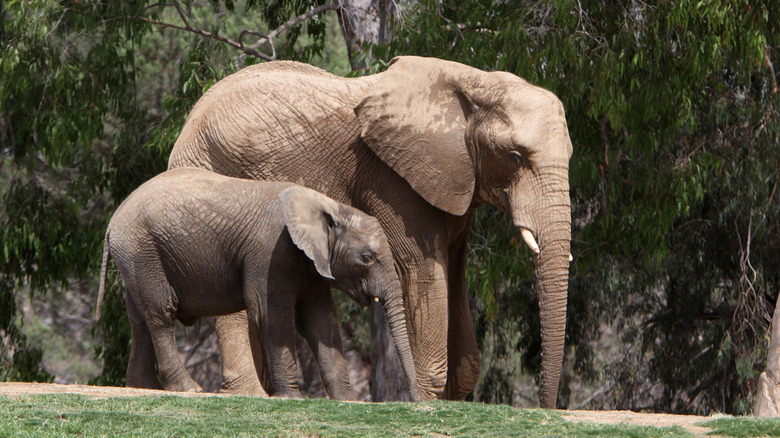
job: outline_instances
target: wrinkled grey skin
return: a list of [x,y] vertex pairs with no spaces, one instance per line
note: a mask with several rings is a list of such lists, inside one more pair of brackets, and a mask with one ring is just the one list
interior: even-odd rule
[[[357,78],[340,78],[303,63],[275,62],[250,66],[216,83],[195,105],[171,153],[169,167],[200,167],[231,176],[261,180],[290,181],[311,188],[377,217],[388,238],[403,288],[411,345],[423,399],[437,398],[462,399],[475,388],[479,373],[479,354],[469,308],[465,277],[467,245],[471,218],[476,207],[488,203],[508,213],[536,255],[534,261],[536,284],[540,305],[542,349],[541,407],[555,408],[563,356],[570,252],[570,207],[568,169],[572,148],[563,107],[555,95],[506,72],[486,72],[453,62],[430,58],[398,57],[383,73]],[[254,374],[252,368],[235,374]]]
[[174,320],[190,323],[199,317],[231,314],[246,308],[251,329],[257,331],[265,347],[275,396],[300,397],[295,356],[295,329],[305,338],[317,360],[326,391],[331,398],[353,400],[342,351],[339,327],[330,287],[336,287],[364,306],[374,299],[384,306],[413,399],[418,399],[416,377],[406,331],[401,289],[387,239],[376,219],[309,189],[287,183],[261,182],[231,178],[201,169],[184,168],[168,171],[144,183],[121,204],[110,221],[106,234],[98,308],[102,301],[107,260],[112,256],[127,287],[127,305],[133,339],[127,377],[127,386],[154,387],[157,382],[150,378],[151,350],[155,353],[164,390],[197,391],[202,390],[186,371],[175,345]]

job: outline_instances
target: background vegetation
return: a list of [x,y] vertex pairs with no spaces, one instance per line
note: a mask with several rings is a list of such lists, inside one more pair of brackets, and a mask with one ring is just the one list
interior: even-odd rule
[[[780,44],[780,4],[775,0],[749,1],[532,1],[381,1],[392,29],[392,42],[349,51],[364,60],[356,74],[381,70],[392,55],[411,54],[450,59],[483,69],[510,71],[556,93],[564,103],[575,154],[571,164],[574,260],[571,271],[566,367],[560,402],[565,407],[640,409],[685,413],[749,413],[758,374],[764,369],[769,323],[778,296],[780,241],[778,178],[780,155],[776,61]],[[25,328],[20,305],[30,296],[58,311],[57,296],[94,294],[105,227],[113,209],[139,184],[166,167],[167,157],[190,107],[211,84],[245,64],[261,62],[260,54],[311,62],[339,75],[353,69],[341,31],[344,15],[326,1],[244,1],[119,2],[38,0],[1,2],[0,47],[0,210],[2,263],[0,267],[0,379],[45,381],[54,378],[41,364],[43,344]],[[535,404],[540,342],[528,251],[520,244],[506,214],[482,207],[473,225],[468,278],[484,365],[474,399],[519,405]],[[129,336],[119,280],[113,277],[97,351],[104,368],[95,383],[123,384]],[[324,12],[304,20],[248,54],[249,41],[259,38],[241,30],[266,33],[317,7]],[[365,314],[343,305],[350,318],[349,334],[365,341]]]

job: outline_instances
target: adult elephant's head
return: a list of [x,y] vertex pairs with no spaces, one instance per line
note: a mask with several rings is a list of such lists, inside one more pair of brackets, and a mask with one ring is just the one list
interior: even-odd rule
[[463,215],[472,207],[485,203],[491,204],[511,214],[526,243],[535,254],[535,274],[540,304],[542,335],[541,407],[555,408],[561,369],[564,341],[569,268],[571,223],[568,172],[572,148],[562,104],[555,95],[506,72],[486,72],[453,62],[419,57],[400,57],[393,60],[376,85],[356,108],[363,140],[379,157],[410,183],[417,193],[438,208],[454,215]]

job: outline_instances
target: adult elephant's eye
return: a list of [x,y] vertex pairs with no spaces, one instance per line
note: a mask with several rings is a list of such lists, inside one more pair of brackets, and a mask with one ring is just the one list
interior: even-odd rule
[[518,152],[510,152],[511,161],[515,166],[519,167],[523,162],[522,155]]
[[374,255],[368,252],[365,252],[361,254],[361,260],[364,264],[368,265],[373,263],[374,261]]

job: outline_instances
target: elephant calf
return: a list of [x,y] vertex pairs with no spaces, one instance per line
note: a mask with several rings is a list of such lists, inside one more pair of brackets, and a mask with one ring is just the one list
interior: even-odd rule
[[189,376],[178,353],[174,336],[174,319],[191,324],[197,317],[224,315],[247,309],[251,328],[258,331],[265,345],[276,396],[300,397],[295,357],[295,329],[302,334],[316,357],[326,391],[331,398],[352,399],[330,287],[336,287],[364,306],[373,299],[383,304],[413,401],[419,400],[417,381],[406,329],[401,286],[385,234],[375,218],[310,189],[288,183],[268,182],[230,178],[201,169],[181,168],[162,173],[139,187],[116,209],[106,232],[98,304],[99,319],[108,259],[113,257],[127,288],[127,310],[131,324],[132,340],[127,386],[153,387],[154,350],[164,389],[179,391],[202,391],[199,385]]

